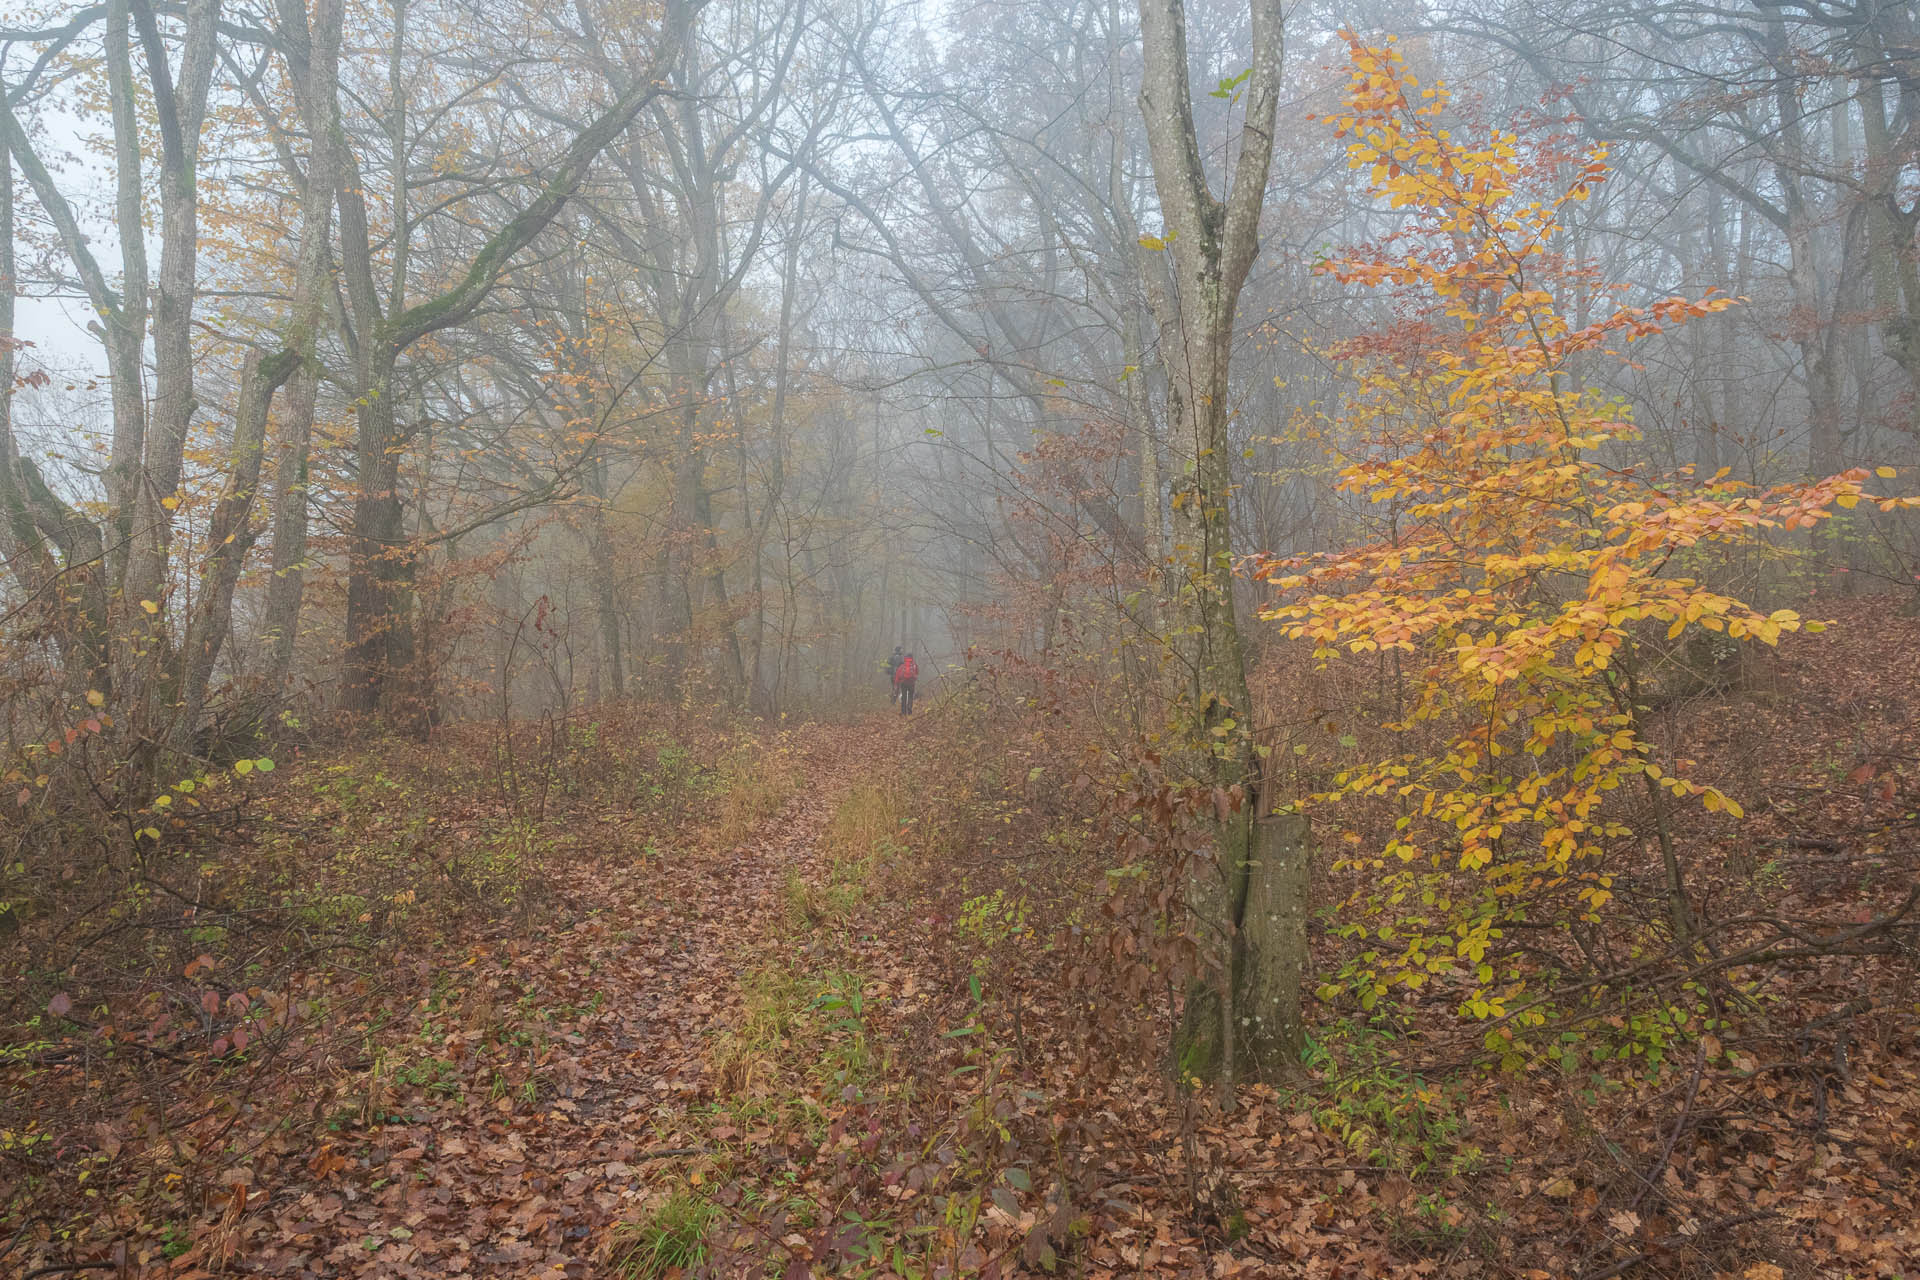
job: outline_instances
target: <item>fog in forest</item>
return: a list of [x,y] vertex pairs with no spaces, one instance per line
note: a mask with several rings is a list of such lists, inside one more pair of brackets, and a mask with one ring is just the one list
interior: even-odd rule
[[[21,1062],[72,1085],[64,1131],[127,1197],[169,1196],[189,1261],[224,1268],[257,1219],[245,1186],[212,1178],[240,1146],[185,1119],[195,1066],[294,1052],[343,947],[391,957],[589,918],[566,874],[589,831],[622,832],[613,866],[673,868],[676,845],[870,852],[754,888],[804,937],[857,918],[849,884],[992,948],[1100,936],[1077,896],[1106,894],[1112,988],[1067,998],[1059,1043],[1086,1045],[1110,996],[1161,1040],[1100,1059],[1228,1092],[1346,1063],[1328,1025],[1421,1041],[1422,1017],[1465,1037],[1448,1071],[1562,1062],[1557,1034],[1642,1037],[1607,1062],[1700,1062],[1647,1105],[1655,1170],[1531,1238],[1528,1274],[1624,1275],[1678,1249],[1712,1275],[1797,1276],[1785,1253],[1715,1254],[1683,1225],[1736,1217],[1655,1188],[1727,1059],[1808,1039],[1728,1029],[1775,998],[1728,955],[1913,962],[1901,872],[1851,898],[1791,897],[1824,924],[1770,915],[1784,855],[1905,857],[1894,827],[1819,827],[1801,787],[1859,796],[1846,821],[1892,824],[1914,778],[1904,682],[1920,549],[1910,481],[1920,448],[1920,14],[1904,0],[1295,2],[1260,0],[113,0],[9,5],[0,22],[0,735],[7,751],[0,933],[25,981],[6,1019]],[[1004,1180],[978,1155],[970,1219],[943,1199],[949,1253],[861,1274],[1005,1274],[1080,1247],[1087,1180]],[[32,1133],[26,1084],[0,1110],[0,1200],[49,1224],[91,1195]],[[1227,1249],[1260,1197],[1200,1170],[1210,1121],[1182,1103],[1185,1239]],[[1354,1148],[1281,1162],[1468,1177],[1467,1165],[1372,1137],[1407,1099],[1315,1127]],[[901,850],[952,867],[1026,831],[1046,870],[970,870],[942,892],[877,887]],[[312,1080],[375,1072],[335,1126],[379,1128],[397,1049],[314,1049]],[[1054,1022],[1009,1004],[1010,1066],[977,1062],[982,1116],[993,1110]],[[1509,1225],[1407,1207],[1462,1256],[1501,1257]],[[1000,962],[965,960],[943,990],[984,1038]],[[1833,608],[1863,611],[1846,657],[1793,665]],[[921,981],[869,978],[794,1003],[800,1022]],[[854,1274],[852,1247],[824,1228],[784,1274]],[[120,1092],[98,1090],[93,1048],[145,1026]],[[1818,1128],[1854,1087],[1845,1039],[1818,1087]],[[1570,1157],[1537,1176],[1558,1213],[1589,1181]],[[867,799],[855,777],[925,767],[926,788]],[[487,1103],[556,1096],[501,1065]],[[39,1262],[102,1259],[26,1223]],[[764,1064],[746,1049],[707,1072],[746,1091]],[[1831,742],[1825,755],[1751,755],[1767,740]],[[332,1138],[285,1166],[324,1184]],[[661,1150],[712,1155],[715,1139],[661,1131]],[[895,697],[899,652],[915,655],[918,704]],[[855,1103],[855,1068],[803,1094]],[[163,1213],[122,1232],[157,1259]],[[1630,997],[1605,977],[1668,965]],[[318,1259],[289,1227],[285,1275]],[[1755,816],[1750,845],[1703,825]],[[766,1210],[769,1239],[814,1239]]]
[[[1169,493],[1194,449],[1168,433],[1168,258],[1142,114],[1139,14],[1116,5],[739,5],[190,5],[180,11],[17,9],[7,30],[11,306],[45,325],[11,324],[5,430],[14,623],[79,577],[75,614],[8,648],[14,678],[50,693],[126,664],[124,622],[155,628],[180,670],[122,673],[168,684],[153,732],[177,744],[301,705],[431,722],[486,712],[508,684],[517,710],[677,688],[770,711],[823,706],[865,685],[895,642],[951,664],[997,627],[1008,596],[1076,572],[1132,572],[1166,553]],[[1912,12],[1896,5],[1670,9],[1647,18],[1615,6],[1291,9],[1259,238],[1231,336],[1234,549],[1286,553],[1334,545],[1359,514],[1329,486],[1341,449],[1321,431],[1346,390],[1330,349],[1388,307],[1315,270],[1330,255],[1395,229],[1316,115],[1337,104],[1345,27],[1397,34],[1411,69],[1450,84],[1462,127],[1518,123],[1605,148],[1614,178],[1565,225],[1565,247],[1613,288],[1570,309],[1716,292],[1745,299],[1626,369],[1595,370],[1632,408],[1647,459],[1766,481],[1908,458],[1914,448]],[[1235,168],[1250,53],[1245,11],[1197,4],[1186,22],[1198,148],[1219,183]],[[1050,619],[1028,615],[1016,643],[1045,647]],[[34,299],[69,299],[83,333]]]

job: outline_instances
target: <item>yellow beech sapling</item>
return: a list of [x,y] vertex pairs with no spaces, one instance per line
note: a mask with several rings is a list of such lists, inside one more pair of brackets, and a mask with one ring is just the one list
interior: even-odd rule
[[[1671,298],[1576,326],[1561,310],[1556,292],[1593,280],[1554,249],[1564,214],[1608,179],[1605,154],[1498,128],[1455,133],[1442,126],[1446,89],[1418,86],[1396,51],[1349,38],[1351,70],[1343,112],[1330,120],[1379,203],[1405,216],[1402,232],[1322,266],[1345,283],[1392,291],[1399,309],[1392,325],[1334,348],[1356,382],[1342,424],[1363,446],[1338,487],[1396,510],[1390,534],[1348,551],[1261,561],[1259,571],[1281,594],[1264,615],[1325,661],[1339,654],[1396,653],[1412,684],[1400,718],[1384,727],[1414,747],[1335,774],[1316,807],[1371,796],[1397,812],[1392,838],[1361,844],[1346,865],[1369,873],[1346,927],[1370,944],[1344,975],[1367,1009],[1391,991],[1445,979],[1467,1016],[1495,1021],[1491,1047],[1507,1049],[1548,1011],[1526,968],[1499,964],[1503,931],[1520,920],[1596,918],[1613,895],[1609,856],[1650,835],[1660,849],[1667,888],[1666,926],[1684,949],[1696,929],[1665,814],[1678,801],[1742,817],[1732,797],[1672,774],[1643,730],[1638,656],[1695,628],[1769,645],[1806,623],[1791,609],[1763,613],[1682,573],[1687,549],[1811,528],[1838,506],[1913,506],[1914,499],[1868,495],[1866,470],[1765,489],[1720,476],[1652,475],[1622,460],[1637,434],[1626,406],[1576,381],[1574,368],[1734,302]],[[1630,794],[1655,815],[1650,833],[1632,833],[1622,821]]]

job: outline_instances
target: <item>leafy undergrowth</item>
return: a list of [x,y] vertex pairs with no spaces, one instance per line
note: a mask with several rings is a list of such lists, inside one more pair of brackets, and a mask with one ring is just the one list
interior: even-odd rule
[[549,1263],[582,1269],[622,1201],[653,1115],[700,1093],[699,1033],[715,1008],[712,965],[752,889],[723,867],[739,831],[778,811],[793,789],[803,736],[756,735],[720,722],[637,706],[515,732],[464,726],[425,746],[385,741],[341,757],[282,763],[269,787],[218,823],[185,824],[170,847],[66,900],[49,898],[7,945],[24,959],[6,1002],[7,1069],[0,1095],[0,1196],[10,1237],[0,1242],[0,1269],[104,1258],[191,1275],[226,1268],[268,1274],[534,1274]]
[[[1667,927],[1656,842],[1619,851],[1616,909],[1602,923],[1512,932],[1486,960],[1524,975],[1553,1015],[1539,1031],[1501,1042],[1502,1026],[1453,1016],[1466,990],[1439,983],[1371,1018],[1345,995],[1320,1020],[1339,1067],[1334,1102],[1318,1109],[1360,1149],[1409,1145],[1394,1130],[1430,1133],[1437,1113],[1460,1154],[1445,1211],[1455,1243],[1441,1256],[1499,1260],[1512,1272],[1714,1275],[1904,1275],[1916,1270],[1912,1187],[1920,1170],[1920,1011],[1915,984],[1920,928],[1913,909],[1920,876],[1920,730],[1909,709],[1920,705],[1920,624],[1887,599],[1818,601],[1816,613],[1837,625],[1822,637],[1797,637],[1709,681],[1674,679],[1655,705],[1683,776],[1719,789],[1745,809],[1745,818],[1677,810],[1672,831],[1704,935],[1693,949],[1677,947]],[[1274,673],[1278,716],[1323,770],[1368,752],[1366,702],[1390,684],[1376,663],[1352,663],[1311,675]],[[1363,872],[1322,883],[1328,930],[1319,940],[1323,971],[1335,975],[1365,944],[1341,928],[1340,906],[1370,891]],[[1360,847],[1392,830],[1383,812],[1351,833]],[[1627,826],[1652,832],[1653,815],[1633,813]],[[1396,1093],[1423,1105],[1393,1106]]]
[[[1793,640],[1742,685],[1673,708],[1689,770],[1764,817],[1742,829],[1690,817],[1677,830],[1718,958],[1683,964],[1630,916],[1586,938],[1592,968],[1543,948],[1534,962],[1567,978],[1566,1016],[1525,1056],[1488,1049],[1487,1026],[1431,993],[1408,1005],[1319,1004],[1306,1071],[1286,1089],[1243,1089],[1233,1110],[1170,1086],[1162,1063],[1170,999],[1104,912],[1101,884],[1115,868],[1099,791],[1080,773],[1098,761],[1056,731],[946,714],[915,726],[904,764],[874,762],[782,885],[780,909],[739,940],[738,1017],[706,1050],[712,1093],[683,1117],[668,1141],[692,1154],[653,1170],[651,1211],[670,1217],[690,1193],[714,1208],[692,1275],[1339,1275],[1779,1277],[1912,1275],[1919,1260],[1913,1187],[1920,1184],[1920,1087],[1913,929],[1903,923],[1847,944],[1847,932],[1896,913],[1916,874],[1912,784],[1920,674],[1897,660],[1920,645],[1920,626],[1881,604],[1839,602],[1821,610],[1842,625],[1822,640]],[[1352,945],[1323,916],[1315,955],[1335,973]],[[1334,903],[1351,885],[1327,883],[1321,900]],[[1620,892],[1643,892],[1629,867]]]
[[[283,767],[247,821],[196,852],[217,866],[224,936],[197,935],[136,975],[125,943],[122,987],[43,964],[12,997],[17,1028],[58,994],[105,1031],[16,1031],[6,1091],[9,1265],[127,1257],[153,1274],[437,1276],[1173,1276],[1276,1275],[1793,1277],[1913,1275],[1920,1160],[1920,1074],[1912,928],[1877,928],[1915,881],[1914,785],[1920,740],[1920,622],[1844,600],[1821,610],[1842,624],[1822,640],[1792,639],[1734,689],[1675,703],[1669,717],[1692,776],[1746,805],[1744,828],[1692,814],[1675,826],[1719,958],[1686,963],[1630,912],[1580,938],[1531,939],[1509,957],[1567,985],[1563,1020],[1516,1062],[1434,990],[1364,1010],[1336,991],[1315,1007],[1306,1071],[1284,1089],[1243,1089],[1233,1109],[1169,1082],[1170,985],[1106,888],[1129,883],[1102,761],[1062,716],[996,717],[953,700],[916,719],[809,727],[766,743],[704,724],[600,723],[560,755],[530,740],[512,769],[474,743]],[[1324,914],[1315,939],[1317,967],[1337,974],[1355,944]],[[1302,719],[1323,768],[1348,728]],[[1658,887],[1624,865],[1619,892],[1659,913]],[[200,1012],[164,1025],[132,1017],[144,999]],[[252,965],[285,974],[257,995],[235,978]],[[1318,891],[1329,908],[1355,886],[1328,875]],[[242,1047],[234,1034],[266,1008],[268,1027]],[[1332,706],[1342,691],[1300,680],[1295,688]],[[301,928],[313,954],[286,958]]]

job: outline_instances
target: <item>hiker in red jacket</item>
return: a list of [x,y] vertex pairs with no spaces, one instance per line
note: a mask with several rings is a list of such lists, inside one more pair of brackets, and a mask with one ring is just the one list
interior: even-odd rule
[[895,671],[893,677],[895,693],[900,706],[900,715],[906,716],[911,714],[917,675],[917,665],[913,654],[909,652],[904,655]]

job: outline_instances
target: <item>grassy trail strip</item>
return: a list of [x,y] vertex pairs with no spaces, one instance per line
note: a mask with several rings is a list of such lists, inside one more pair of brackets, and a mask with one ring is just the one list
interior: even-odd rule
[[[716,848],[656,848],[645,831],[623,832],[622,847],[596,859],[575,858],[550,873],[571,923],[471,947],[465,961],[441,959],[439,979],[422,963],[420,1002],[402,1037],[391,1036],[358,1087],[360,1106],[339,1111],[328,1124],[338,1138],[282,1160],[272,1183],[232,1202],[223,1221],[174,1262],[173,1274],[193,1276],[231,1271],[284,1276],[577,1277],[609,1273],[605,1250],[610,1228],[639,1216],[651,1180],[703,1152],[667,1135],[687,1132],[687,1115],[712,1096],[707,1052],[714,1033],[741,1019],[738,969],[778,912],[791,869],[814,861],[819,837],[849,785],[879,766],[893,727],[884,722],[800,728],[784,744],[792,771],[790,796],[736,844]],[[518,1048],[524,1070],[502,1070],[501,1054]]]

